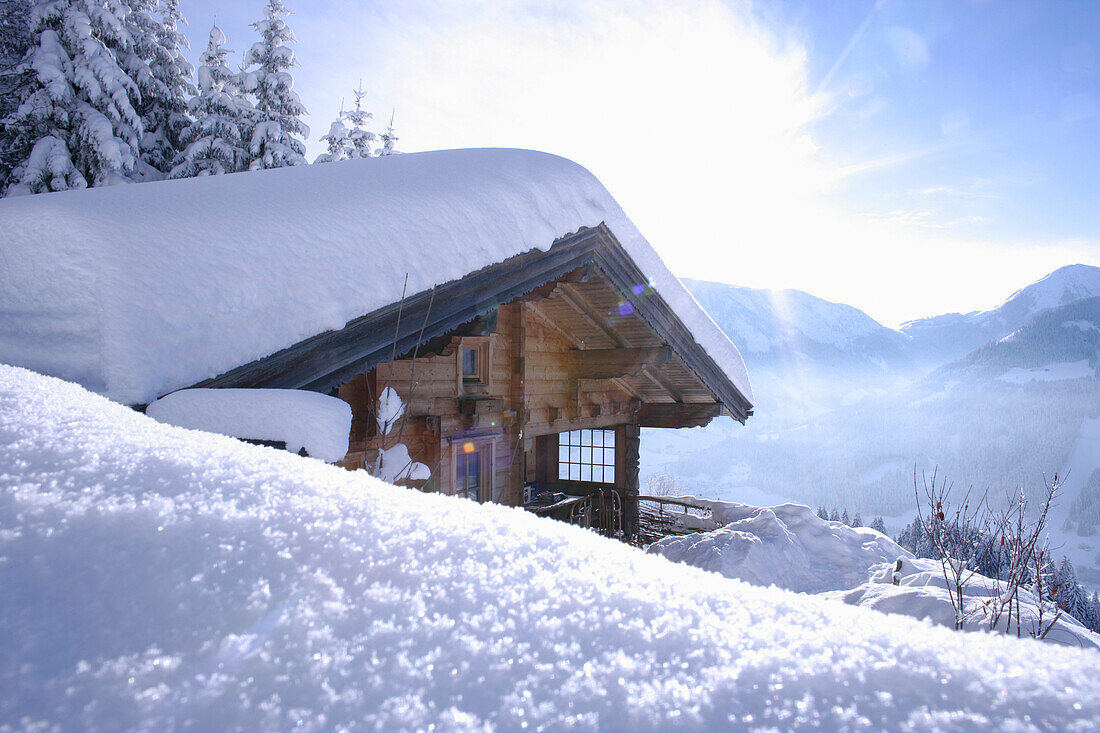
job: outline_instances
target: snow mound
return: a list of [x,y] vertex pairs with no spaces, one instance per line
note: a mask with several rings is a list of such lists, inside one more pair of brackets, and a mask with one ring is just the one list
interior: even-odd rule
[[[823,595],[851,604],[871,608],[886,613],[902,614],[919,619],[928,619],[937,624],[954,628],[955,618],[948,584],[938,561],[924,558],[911,558],[902,561],[898,586],[892,583],[896,565],[891,563],[873,568],[869,582],[851,590],[830,592]],[[986,604],[996,601],[1005,590],[989,578],[975,574],[965,587],[965,603],[969,618],[964,622],[967,630],[989,629]],[[1088,630],[1071,616],[1063,614],[1047,634],[1044,641],[1080,648],[1100,649],[1100,637]],[[1022,621],[1020,634],[1025,637],[1038,628],[1038,606],[1035,595],[1023,588],[1019,593]],[[1005,617],[998,620],[997,630],[1015,635],[1017,626],[1014,615],[1010,628]],[[1048,613],[1043,626],[1051,619]]]
[[884,535],[869,528],[851,528],[839,522],[823,520],[807,507],[790,503],[768,508],[743,504],[691,499],[711,507],[715,521],[723,525],[714,531],[663,539],[648,546],[648,552],[679,562],[759,585],[773,585],[790,590],[811,593],[852,588],[866,582],[871,566],[913,556]]
[[191,389],[175,392],[148,405],[145,414],[161,422],[181,427],[216,433],[241,439],[284,442],[288,450],[296,454],[303,447],[310,456],[332,463],[342,460],[347,454],[352,417],[350,405],[342,400],[318,393],[299,390],[255,389]]
[[0,200],[0,231],[4,232],[0,287],[0,360],[67,379],[126,404],[141,404],[273,353],[401,299],[406,275],[408,295],[419,293],[524,252],[550,248],[554,241],[581,229],[606,224],[642,272],[750,403],[754,399],[741,355],[666,266],[599,181],[581,166],[557,156],[525,150],[492,149],[443,151],[12,198]]
[[404,490],[315,461],[217,436],[164,425],[64,382],[0,366],[0,717],[10,729],[200,730],[623,729],[997,729],[1092,730],[1100,716],[1100,654],[984,635],[964,635],[927,624],[776,589],[760,588],[673,563],[581,530],[513,509]]

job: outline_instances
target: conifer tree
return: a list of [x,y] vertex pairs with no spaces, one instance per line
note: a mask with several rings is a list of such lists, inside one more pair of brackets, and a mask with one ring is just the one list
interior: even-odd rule
[[148,16],[149,9],[142,8],[140,14],[147,16],[149,22],[143,23],[144,41],[142,52],[147,53],[150,78],[143,86],[141,99],[137,107],[143,122],[142,159],[157,171],[167,174],[174,159],[183,149],[182,134],[190,122],[187,113],[188,99],[198,93],[193,82],[194,68],[184,55],[184,50],[190,47],[186,38],[179,29],[180,24],[187,25],[179,9],[179,0],[161,0],[161,17],[159,21]]
[[367,158],[372,156],[372,147],[376,138],[375,134],[367,129],[366,125],[372,118],[372,114],[362,109],[362,101],[366,94],[360,81],[359,87],[353,92],[355,99],[355,107],[344,114],[344,119],[352,126],[347,134],[349,147],[348,152],[348,158],[353,159]]
[[863,526],[862,518],[858,510],[854,515],[851,522],[850,526],[854,528],[861,527]]
[[837,509],[834,507],[831,512],[829,518],[830,521],[840,521],[840,516]]
[[327,143],[327,151],[316,158],[314,163],[322,163],[335,162],[347,159],[349,147],[348,131],[342,121],[343,110],[339,117],[331,125],[328,133],[319,139]]
[[828,521],[829,517],[827,510],[823,506],[819,506],[817,512],[817,516],[822,519]]
[[3,121],[16,111],[20,98],[20,87],[30,81],[25,70],[20,72],[20,65],[32,44],[29,26],[29,15],[31,0],[0,0],[0,126],[0,157],[0,192],[15,163],[12,159],[12,142],[9,138],[8,129]]
[[250,161],[247,147],[250,134],[253,107],[240,95],[238,75],[230,69],[227,63],[228,50],[224,47],[227,38],[216,24],[211,29],[207,48],[200,57],[200,66],[197,73],[198,94],[187,102],[193,119],[179,136],[184,148],[174,159],[170,177],[178,178],[231,173],[246,170]]
[[12,155],[12,167],[4,195],[33,193],[131,181],[139,154],[143,123],[132,102],[141,94],[132,74],[142,75],[141,66],[133,63],[134,46],[127,7],[118,0],[36,0],[28,12],[31,41],[28,52],[14,72],[25,77],[15,111],[4,119],[4,144]]
[[885,535],[888,535],[886,526],[882,517],[881,516],[877,516],[871,521],[870,528],[880,532]]
[[852,525],[851,524],[850,516],[846,508],[846,506],[841,515],[840,520],[844,525],[848,526]]
[[253,44],[245,56],[245,67],[252,67],[243,74],[243,88],[252,95],[256,112],[249,148],[251,169],[263,169],[305,164],[305,145],[297,136],[308,137],[309,128],[299,119],[306,111],[293,87],[293,78],[288,70],[298,64],[294,52],[285,44],[295,42],[295,36],[281,17],[290,13],[280,0],[268,0],[264,13],[264,19],[251,24],[260,34],[263,40]]
[[328,144],[327,152],[317,157],[314,163],[323,163],[349,159],[369,158],[374,153],[373,146],[376,136],[365,126],[372,118],[372,113],[365,111],[362,106],[362,101],[366,94],[360,81],[359,87],[353,91],[355,98],[355,107],[351,110],[341,110],[337,120],[332,123],[328,134],[320,138]]
[[382,143],[382,147],[377,151],[377,155],[382,156],[396,154],[395,145],[398,139],[394,131],[393,123],[394,115],[395,114],[391,113],[391,120],[386,132],[381,137]]

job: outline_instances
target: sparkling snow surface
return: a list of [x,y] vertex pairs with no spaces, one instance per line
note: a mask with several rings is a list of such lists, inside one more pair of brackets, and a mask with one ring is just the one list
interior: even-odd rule
[[692,498],[692,501],[711,506],[715,520],[725,525],[714,531],[663,539],[649,546],[648,551],[676,561],[760,585],[774,585],[790,590],[813,593],[854,588],[867,581],[871,566],[913,556],[888,537],[870,528],[851,528],[839,522],[822,520],[808,507],[795,504],[765,507]]
[[5,235],[0,257],[0,360],[68,379],[126,404],[143,403],[262,357],[400,299],[406,274],[410,296],[534,248],[545,250],[563,236],[605,222],[640,269],[751,403],[752,393],[740,353],[666,267],[600,182],[581,166],[557,156],[524,150],[493,149],[431,152],[237,174],[0,199],[0,229]]
[[242,439],[285,442],[288,450],[296,454],[303,447],[310,456],[332,463],[342,460],[347,453],[352,416],[350,405],[343,400],[318,393],[300,390],[254,389],[191,389],[175,392],[147,406],[146,414],[160,422],[181,427],[207,431]]
[[741,582],[666,561],[581,530],[515,510],[404,490],[315,461],[221,437],[163,425],[77,387],[18,369],[0,368],[0,727],[28,729],[38,720],[65,729],[331,730],[472,729],[631,730],[705,729],[1094,730],[1100,718],[1100,654],[993,636],[959,633],[913,620]]

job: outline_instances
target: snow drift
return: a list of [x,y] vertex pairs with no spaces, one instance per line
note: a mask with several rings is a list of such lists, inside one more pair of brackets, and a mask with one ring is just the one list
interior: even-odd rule
[[[948,585],[939,562],[925,558],[903,559],[900,571],[893,562],[873,567],[867,582],[850,590],[839,590],[827,593],[827,597],[889,613],[902,614],[922,619],[929,619],[940,625],[954,628],[955,618]],[[999,591],[995,582],[984,576],[975,574],[965,586],[965,600],[968,616],[964,628],[968,630],[980,630],[989,628],[988,618],[982,611],[984,602],[997,600],[1004,592],[1003,584]],[[1092,633],[1070,615],[1063,613],[1045,636],[1044,641],[1081,648],[1100,649],[1100,637]],[[1014,619],[1007,631],[1011,634],[1026,637],[1039,627],[1037,598],[1029,591],[1021,588],[1019,595],[1022,623],[1018,631]],[[1000,618],[997,629],[1003,633],[1007,626],[1007,618]],[[1043,624],[1045,630],[1052,617],[1049,613]],[[898,585],[892,584],[895,573],[899,581]]]
[[143,403],[273,353],[401,299],[406,275],[409,296],[525,252],[549,248],[557,238],[605,223],[641,271],[747,399],[754,399],[740,353],[671,273],[599,181],[580,165],[556,156],[531,151],[498,149],[430,152],[236,174],[0,199],[0,228],[5,238],[0,260],[0,360],[67,379],[127,404]]
[[723,526],[709,532],[662,539],[647,548],[649,552],[680,562],[759,585],[774,585],[790,590],[813,593],[852,588],[867,581],[871,566],[913,556],[889,538],[870,528],[852,528],[837,522],[823,520],[807,507],[794,504],[766,507],[690,498],[694,502],[711,507],[714,520]]
[[759,588],[645,554],[585,531],[511,509],[410,491],[280,451],[165,425],[66,383],[15,368],[0,369],[0,725],[88,730],[153,729],[414,729],[611,729],[638,730],[762,728],[1092,730],[1100,716],[1100,654],[983,635],[964,635],[923,623],[775,589]]

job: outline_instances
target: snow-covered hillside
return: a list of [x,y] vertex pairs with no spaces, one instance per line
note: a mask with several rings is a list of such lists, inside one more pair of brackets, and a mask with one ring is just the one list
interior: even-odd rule
[[523,729],[999,729],[1090,730],[1100,718],[1100,655],[990,636],[970,635],[788,592],[757,587],[668,562],[587,532],[510,509],[406,491],[308,459],[161,424],[67,383],[4,366],[0,374],[0,723],[11,729],[117,730],[129,728],[231,730],[436,729],[448,730]]
[[1077,264],[1062,267],[1038,281],[1016,292],[997,308],[965,314],[949,314],[911,321],[902,326],[902,330],[912,338],[915,351],[922,363],[935,366],[957,359],[987,342],[1002,339],[1018,329],[1031,318],[1046,310],[1070,303],[1078,299],[1100,296],[1100,267]]

